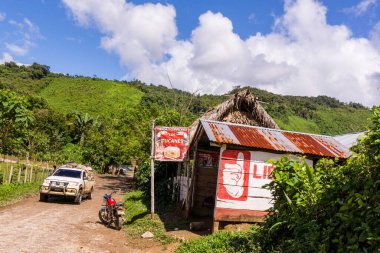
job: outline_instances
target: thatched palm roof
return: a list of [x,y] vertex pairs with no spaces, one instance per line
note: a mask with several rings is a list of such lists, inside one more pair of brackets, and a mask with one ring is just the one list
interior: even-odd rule
[[[244,90],[235,94],[229,99],[208,111],[201,116],[200,119],[228,122],[247,125],[258,126],[275,129],[280,129],[279,127],[271,117],[260,104],[257,97],[256,97],[249,92],[249,90]],[[196,130],[199,124],[199,118],[190,127],[190,135],[192,139]]]

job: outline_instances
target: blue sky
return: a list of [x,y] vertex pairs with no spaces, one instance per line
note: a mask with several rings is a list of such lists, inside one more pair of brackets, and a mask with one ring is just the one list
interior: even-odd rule
[[278,93],[300,95],[330,95],[347,102],[354,101],[369,105],[380,104],[380,0],[345,0],[325,1],[303,0],[239,0],[150,1],[100,0],[1,0],[0,5],[0,58],[2,62],[10,60],[24,64],[36,62],[50,66],[52,71],[74,75],[96,76],[109,79],[139,79],[148,83],[169,85],[168,75],[175,87],[193,92],[221,94],[236,85],[250,85]]

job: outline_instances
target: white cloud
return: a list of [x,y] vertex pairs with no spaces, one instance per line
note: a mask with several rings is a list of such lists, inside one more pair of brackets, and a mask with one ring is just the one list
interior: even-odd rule
[[126,78],[136,78],[148,83],[169,85],[168,74],[175,87],[191,91],[199,90],[203,93],[223,93],[229,91],[234,85],[251,85],[278,93],[309,96],[326,95],[336,97],[346,102],[353,101],[368,105],[379,104],[380,92],[377,88],[380,74],[380,54],[371,43],[378,37],[373,36],[372,42],[365,38],[354,38],[348,27],[329,25],[326,20],[327,8],[318,2],[311,0],[285,0],[285,15],[276,18],[273,31],[265,35],[258,33],[245,40],[241,39],[233,30],[233,23],[220,13],[208,12],[200,16],[198,27],[193,30],[191,38],[185,41],[176,40],[177,31],[175,21],[175,11],[172,5],[150,4],[134,5],[121,0],[102,1],[98,0],[88,1],[63,0],[73,16],[79,24],[89,27],[95,25],[104,36],[101,41],[101,46],[106,50],[117,54],[123,64],[130,70]]
[[343,9],[343,12],[347,14],[353,14],[357,16],[361,16],[361,15],[365,14],[370,7],[371,5],[375,5],[377,1],[378,0],[362,0],[362,1],[357,4],[357,5],[347,8]]
[[373,46],[380,52],[380,20],[373,28],[370,33],[370,38]]
[[19,56],[23,56],[27,55],[32,48],[36,46],[36,41],[45,38],[41,34],[38,26],[28,19],[29,18],[24,17],[22,21],[18,22],[18,21],[12,19],[7,22],[14,27],[12,33],[12,37],[8,38],[6,42],[4,43],[7,50],[14,55]]
[[0,64],[2,64],[6,62],[14,62],[14,60],[12,56],[13,55],[11,55],[8,53],[3,53],[3,55],[1,59],[0,60]]
[[22,66],[29,66],[29,64],[22,63],[15,60],[11,54],[7,52],[5,52],[2,54],[2,58],[0,58],[0,64],[3,64],[7,62],[13,62],[17,65],[20,66],[24,65]]
[[12,19],[8,21],[8,23],[19,28],[19,29],[23,29],[24,25],[22,23],[18,22],[15,20]]
[[24,46],[26,47],[19,46],[15,44],[7,43],[5,43],[6,48],[11,52],[16,55],[21,56],[25,55],[28,51],[28,47]]
[[2,12],[0,12],[0,22],[5,20],[6,18],[6,13]]
[[41,35],[39,27],[28,19],[29,18],[24,18],[24,20],[23,21],[26,26],[29,33],[34,37],[39,38],[43,38],[43,36]]
[[149,3],[141,5],[136,5],[127,3],[123,0],[108,0],[110,1],[96,0],[91,1],[87,0],[80,1],[72,0],[65,0],[63,1],[70,10],[74,18],[82,25],[87,26],[93,21],[104,35],[101,41],[101,46],[108,51],[119,55],[122,63],[133,69],[142,68],[148,64],[155,64],[162,61],[169,48],[174,44],[177,33],[175,22],[175,12],[174,7],[170,5],[154,4]]

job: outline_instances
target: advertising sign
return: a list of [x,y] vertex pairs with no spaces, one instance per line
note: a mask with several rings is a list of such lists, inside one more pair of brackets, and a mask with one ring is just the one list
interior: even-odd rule
[[217,207],[226,208],[251,210],[264,211],[271,207],[271,193],[268,189],[264,189],[263,186],[271,181],[270,174],[274,168],[273,165],[260,160],[258,156],[255,157],[255,151],[223,150],[219,174],[218,190],[217,203]]
[[[215,220],[236,221],[256,221],[261,220],[256,218],[264,217],[267,213],[266,210],[273,206],[272,199],[272,192],[268,189],[263,187],[272,181],[271,174],[275,167],[266,161],[270,159],[276,160],[280,158],[281,154],[258,151],[236,150],[222,150],[221,155],[221,160],[219,168],[216,205],[214,218]],[[311,160],[306,159],[307,163],[312,164]]]
[[187,153],[189,148],[189,129],[185,127],[155,127],[155,161],[183,161],[187,157]]

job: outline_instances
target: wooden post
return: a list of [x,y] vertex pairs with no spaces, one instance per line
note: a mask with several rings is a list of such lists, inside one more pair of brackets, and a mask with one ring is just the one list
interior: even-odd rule
[[186,181],[186,195],[185,195],[183,200],[182,201],[182,208],[186,209],[185,210],[186,216],[187,217],[188,210],[187,207],[187,200],[189,192],[189,163],[188,159],[185,159],[184,162],[184,178]]
[[[195,146],[194,152],[194,156],[192,170],[192,175],[191,192],[190,199],[191,197],[190,206],[190,210],[194,205],[194,197],[195,187],[197,176],[196,178],[197,168],[198,150],[198,141],[196,141]],[[190,214],[190,211],[189,212]]]
[[9,176],[8,181],[9,185],[12,181],[13,169],[13,165],[11,165]]
[[[188,158],[186,161],[186,168],[187,180],[186,184],[187,192],[185,198],[185,214],[186,218],[188,218],[190,214],[190,198],[191,190],[190,173],[190,161]],[[192,173],[191,178],[192,180],[193,175]]]
[[33,165],[31,166],[30,175],[29,182],[32,182],[33,174]]
[[28,170],[26,165],[25,167],[25,171],[24,174],[25,172],[24,177],[24,185],[27,181],[27,177],[28,178],[27,176],[28,172],[27,173]]
[[8,164],[6,164],[4,168],[3,180],[3,184],[7,183],[6,182],[6,176],[8,172]]
[[154,219],[155,207],[155,202],[154,185],[154,171],[155,171],[154,167],[154,163],[155,145],[155,132],[154,134],[155,128],[155,121],[154,119],[152,123],[152,127],[151,150],[151,217],[152,221]]
[[[0,163],[0,173],[1,175],[2,167],[2,163]],[[2,183],[1,181],[0,183]],[[4,177],[4,174],[3,175]]]
[[34,178],[33,182],[39,181],[38,180],[38,168],[34,170]]
[[187,203],[188,199],[187,201],[188,198],[187,197],[189,194],[190,177],[190,161],[187,159],[185,163],[186,169],[186,178],[187,176],[186,180],[187,178],[186,187],[187,191],[186,196],[186,206],[187,208]]
[[215,221],[214,219],[212,227],[212,233],[214,233],[218,231],[219,231],[219,221]]
[[178,202],[179,204],[180,200],[181,186],[182,181],[181,176],[181,169],[182,163],[179,162],[177,168],[177,185],[176,189],[177,191],[177,195],[176,202]]
[[218,196],[218,188],[220,172],[220,169],[222,157],[222,153],[227,149],[227,145],[225,144],[224,143],[220,149],[218,166],[217,177],[217,182],[215,194],[215,198],[213,216],[213,220],[212,231],[210,232],[214,233],[218,231],[219,229],[219,220],[217,220],[215,219],[216,215],[217,202]]
[[18,176],[17,182],[20,183],[21,178],[21,174],[22,170],[21,166],[19,163]]

